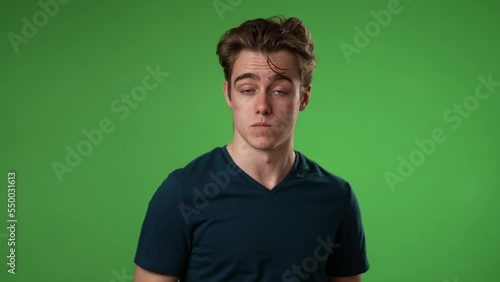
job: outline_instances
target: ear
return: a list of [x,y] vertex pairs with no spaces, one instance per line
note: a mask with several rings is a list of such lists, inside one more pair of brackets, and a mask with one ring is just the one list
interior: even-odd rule
[[304,111],[307,106],[310,100],[311,87],[310,83],[303,91],[301,94],[300,99],[299,111]]
[[229,107],[232,108],[232,102],[230,96],[229,89],[229,85],[227,80],[225,80],[223,86],[223,90],[226,102]]

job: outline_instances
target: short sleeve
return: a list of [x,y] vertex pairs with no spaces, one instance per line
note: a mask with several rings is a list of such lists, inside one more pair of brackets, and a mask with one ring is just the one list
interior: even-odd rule
[[134,261],[137,265],[149,271],[165,275],[180,276],[185,272],[190,250],[189,224],[184,220],[179,208],[183,201],[180,185],[171,174],[159,187],[149,203],[145,218],[143,222],[136,253]]
[[348,194],[348,207],[337,233],[332,254],[330,256],[327,262],[325,271],[330,276],[339,277],[348,276],[352,276],[364,273],[369,269],[369,264],[366,253],[365,236],[362,224],[361,214],[358,202],[353,190],[351,188],[347,182]]

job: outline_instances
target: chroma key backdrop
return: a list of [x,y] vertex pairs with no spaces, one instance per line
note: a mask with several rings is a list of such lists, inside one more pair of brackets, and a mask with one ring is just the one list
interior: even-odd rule
[[133,260],[148,201],[169,173],[215,147],[227,144],[232,136],[232,119],[222,93],[223,74],[214,50],[222,33],[248,19],[278,15],[300,17],[311,31],[318,60],[309,107],[299,115],[294,148],[351,183],[361,207],[371,269],[362,277],[365,282],[498,282],[500,215],[500,2],[492,0],[465,1],[393,0],[348,1],[220,0],[192,1],[83,1],[68,0],[6,1],[1,3],[1,103],[0,272],[1,282],[22,281],[124,282],[133,280]]

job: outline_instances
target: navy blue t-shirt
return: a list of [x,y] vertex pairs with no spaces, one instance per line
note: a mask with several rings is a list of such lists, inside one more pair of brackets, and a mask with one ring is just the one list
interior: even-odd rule
[[134,263],[145,269],[159,274],[179,276],[181,282],[228,281],[246,282],[267,281],[298,282],[303,281],[327,281],[327,276],[350,276],[366,272],[369,267],[366,255],[365,240],[360,211],[354,192],[346,181],[330,173],[297,151],[294,165],[287,176],[276,186],[270,190],[249,176],[236,165],[224,146],[215,149],[195,159],[184,168],[173,171],[157,190],[150,202],[142,228]]

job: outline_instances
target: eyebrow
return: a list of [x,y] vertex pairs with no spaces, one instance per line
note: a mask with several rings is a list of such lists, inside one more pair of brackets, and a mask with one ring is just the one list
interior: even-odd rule
[[[234,81],[233,85],[234,85],[240,80],[246,79],[248,78],[253,80],[260,81],[260,77],[252,73],[246,73],[239,75]],[[284,80],[288,81],[293,84],[293,81],[291,77],[283,74],[276,74],[270,77],[272,82],[280,80]]]

